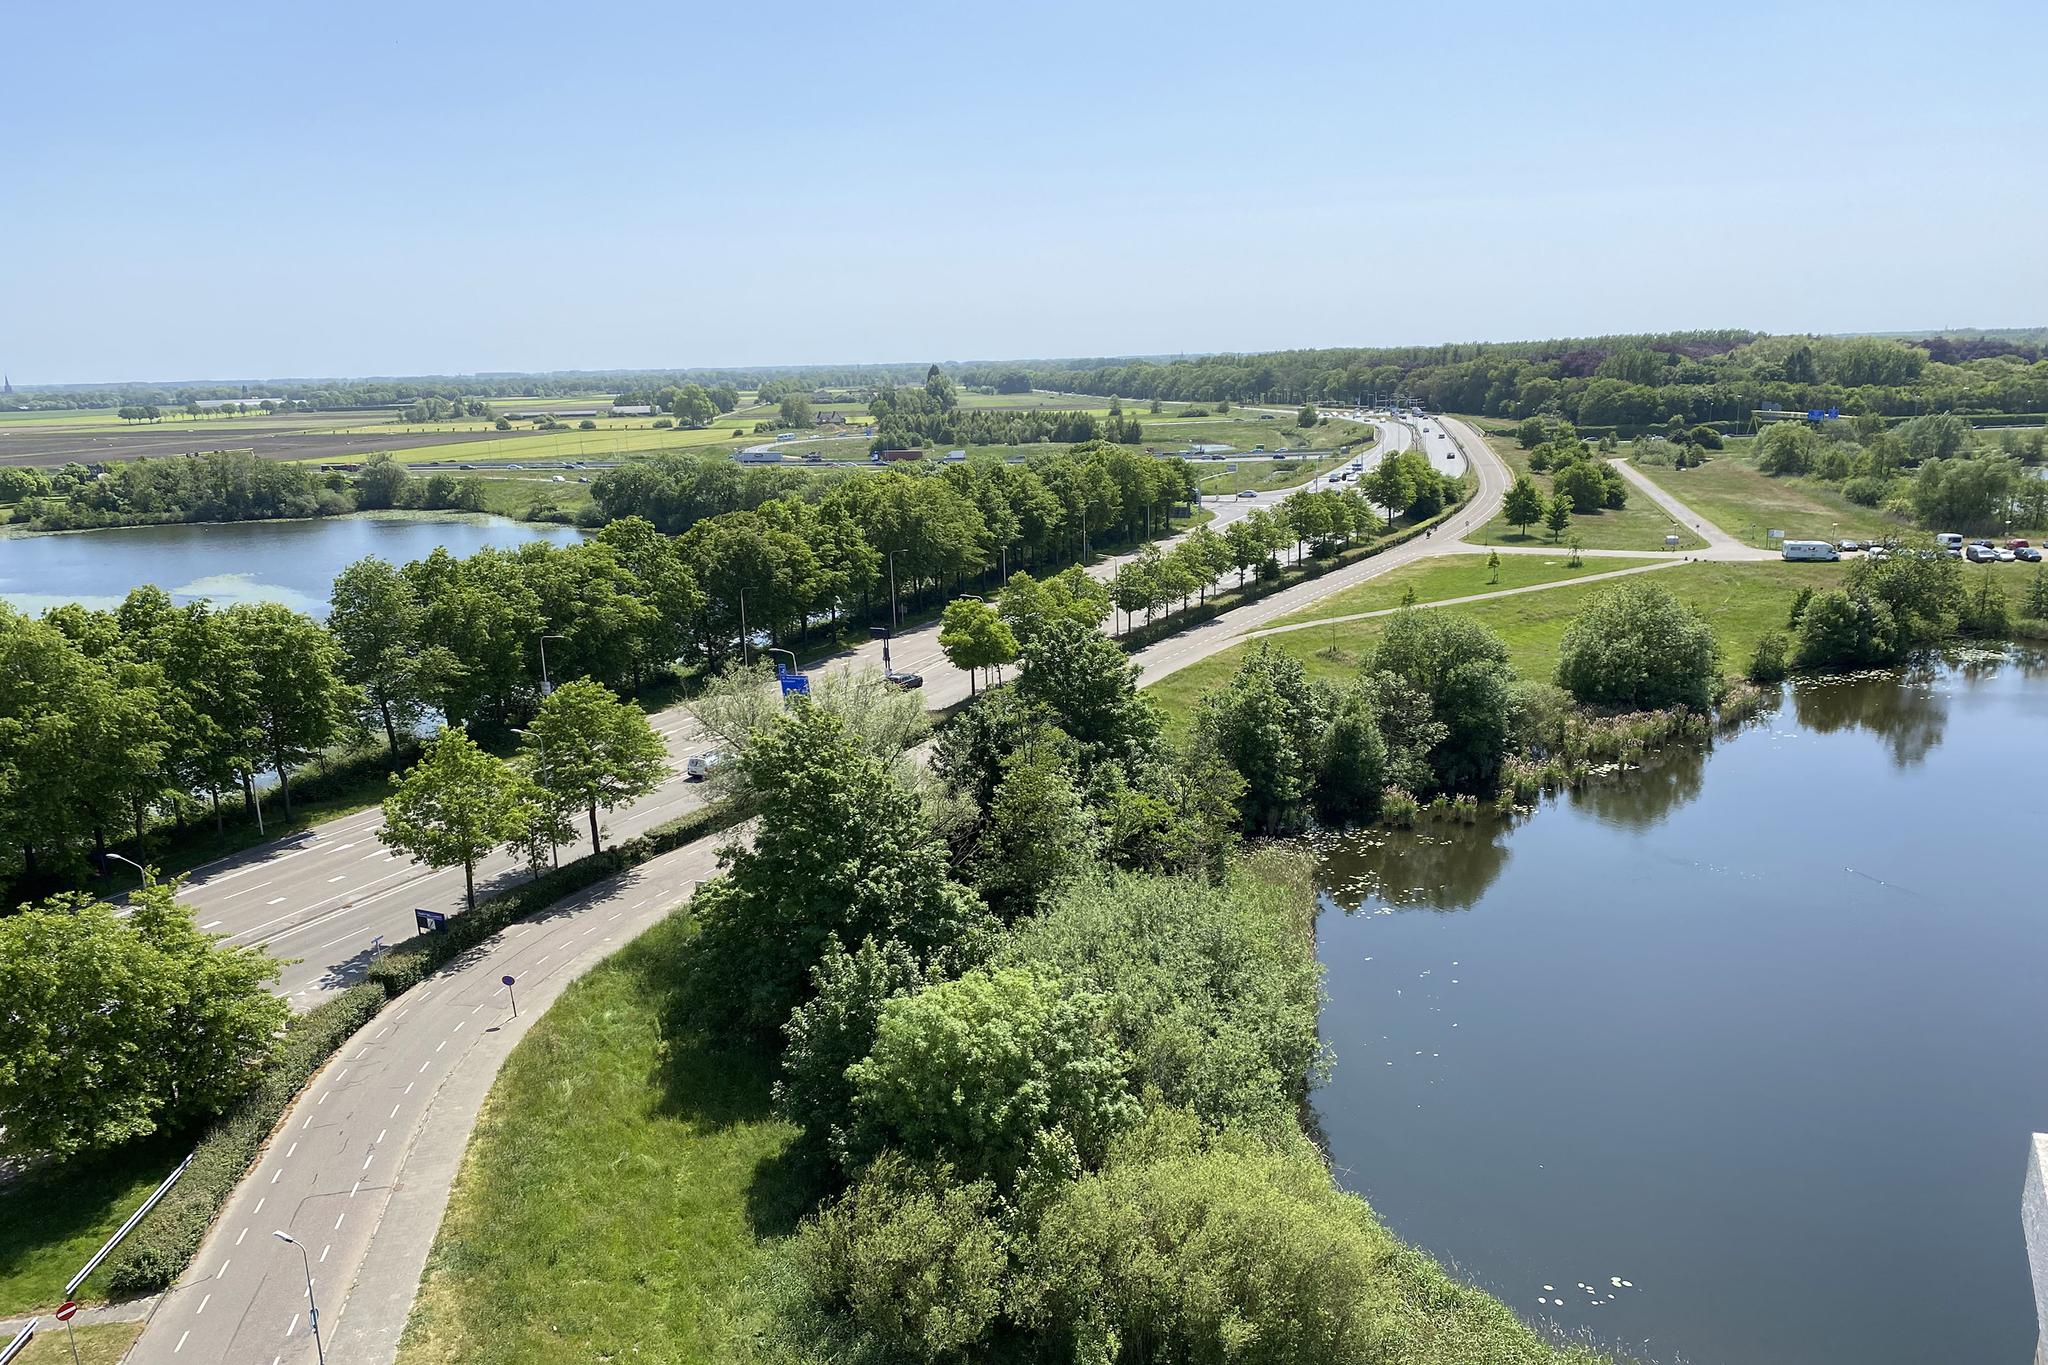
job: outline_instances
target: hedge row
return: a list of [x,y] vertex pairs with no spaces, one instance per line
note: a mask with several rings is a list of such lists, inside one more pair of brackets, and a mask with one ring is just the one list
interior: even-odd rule
[[1134,652],[1191,627],[1208,622],[1232,610],[1322,576],[1334,570],[1373,557],[1426,534],[1465,505],[1461,499],[1428,519],[1370,545],[1354,545],[1322,560],[1312,557],[1296,565],[1286,565],[1278,576],[1268,579],[1252,579],[1244,587],[1227,589],[1201,603],[1142,626],[1135,627],[1113,638],[1128,652]]
[[514,889],[480,902],[474,910],[449,917],[447,932],[417,938],[376,958],[362,982],[289,1022],[278,1050],[252,1087],[200,1139],[186,1173],[108,1261],[108,1288],[116,1297],[154,1292],[172,1284],[197,1252],[205,1234],[290,1104],[329,1057],[387,1004],[447,962],[517,920],[611,876],[737,823],[739,815],[726,804],[717,802],[598,853],[585,856]]

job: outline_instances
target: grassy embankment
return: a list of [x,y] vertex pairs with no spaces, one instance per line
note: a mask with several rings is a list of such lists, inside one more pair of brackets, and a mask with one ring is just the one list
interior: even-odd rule
[[[1700,610],[1721,643],[1723,672],[1740,677],[1762,635],[1786,629],[1792,601],[1803,587],[1819,590],[1842,583],[1849,563],[1723,562],[1693,561],[1639,576]],[[1574,584],[1567,580],[1638,561],[1587,559],[1580,570],[1567,570],[1562,557],[1554,564],[1536,559],[1530,582],[1557,582],[1556,588],[1446,607],[1497,632],[1509,647],[1511,668],[1524,680],[1551,681],[1565,629],[1594,596],[1616,585],[1612,582]],[[1518,557],[1503,556],[1501,585],[1486,585],[1485,555],[1450,557],[1409,565],[1286,618],[1288,623],[1397,607],[1406,588],[1413,585],[1418,605],[1510,588],[1509,567]],[[1261,637],[1301,661],[1310,678],[1340,683],[1351,679],[1390,618],[1380,616]],[[1226,681],[1257,641],[1248,641],[1148,684],[1147,690],[1176,726],[1186,724],[1202,694]],[[2024,565],[1963,565],[1966,590],[1973,593],[1985,574],[2006,593],[2015,618],[2035,569]]]
[[[1631,487],[1627,507],[1573,516],[1569,529],[1554,543],[1540,521],[1525,532],[1512,526],[1500,515],[1467,539],[1474,543],[1513,545],[1563,544],[1576,535],[1586,549],[1665,551],[1667,535],[1678,535],[1680,550],[1701,548],[1705,542],[1688,529],[1674,521],[1641,490]],[[1506,462],[1515,476],[1529,475],[1547,500],[1553,493],[1549,475],[1530,473],[1527,452],[1510,436],[1489,435],[1485,437],[1491,449]],[[1486,430],[1482,421],[1465,418],[1475,429]]]
[[[784,1162],[796,1131],[771,1114],[768,1057],[715,1052],[672,1025],[677,957],[687,946],[691,923],[681,913],[661,923],[570,988],[508,1058],[473,1134],[399,1351],[400,1365],[550,1365],[592,1360],[653,1359],[686,1364],[763,1360],[775,1313],[779,1246],[794,1228],[809,1196]],[[1390,1330],[1405,1338],[1401,1359],[1424,1365],[1479,1359],[1552,1357],[1497,1301],[1451,1286],[1434,1265],[1401,1250],[1362,1201],[1351,1201],[1351,1214],[1385,1251],[1376,1272]],[[1443,1354],[1442,1342],[1499,1344],[1504,1355]],[[1583,1363],[1593,1357],[1575,1350],[1553,1358]]]
[[[116,1365],[124,1359],[143,1327],[143,1322],[104,1324],[75,1328],[78,1365]],[[45,1321],[27,1350],[17,1358],[16,1365],[70,1365],[73,1358],[62,1325]]]
[[[0,1316],[22,1315],[55,1306],[62,1301],[62,1287],[190,1150],[193,1133],[153,1137],[127,1146],[98,1159],[48,1166],[0,1184]],[[81,1287],[80,1298],[89,1302],[105,1297],[98,1273]]]
[[1791,539],[1880,539],[1912,532],[1912,526],[1877,509],[1856,505],[1826,483],[1804,478],[1772,477],[1759,472],[1749,455],[1750,441],[1732,439],[1722,452],[1710,452],[1705,464],[1680,471],[1667,465],[1636,463],[1635,469],[1732,536],[1752,545],[1769,548],[1768,530],[1781,529]]
[[770,1112],[768,1058],[715,1052],[667,1022],[675,1003],[674,961],[692,931],[686,916],[664,920],[570,988],[507,1059],[473,1133],[399,1356],[407,1365],[641,1359],[686,1362],[743,1360],[769,1312],[759,1287],[773,1244],[792,1230],[804,1197],[780,1162],[796,1131]]

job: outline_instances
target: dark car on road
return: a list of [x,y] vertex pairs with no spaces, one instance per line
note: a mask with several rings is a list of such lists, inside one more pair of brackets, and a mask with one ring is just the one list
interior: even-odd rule
[[924,681],[921,675],[913,672],[901,672],[893,671],[886,674],[884,679],[887,684],[902,690],[917,690],[923,687]]

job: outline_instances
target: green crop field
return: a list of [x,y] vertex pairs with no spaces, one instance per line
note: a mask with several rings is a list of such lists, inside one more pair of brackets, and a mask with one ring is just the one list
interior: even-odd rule
[[[1628,507],[1574,516],[1559,545],[1576,535],[1585,548],[1646,551],[1665,551],[1667,535],[1679,536],[1678,550],[1704,547],[1705,541],[1673,520],[1638,488],[1631,487]],[[1497,516],[1478,532],[1466,538],[1475,544],[1537,545],[1552,543],[1540,522],[1524,533],[1509,525],[1503,516]],[[1530,474],[1527,453],[1510,437],[1487,435],[1488,446],[1507,463],[1516,476],[1530,475],[1546,498],[1552,494],[1548,476]]]
[[1205,498],[1230,497],[1242,491],[1265,491],[1294,488],[1305,483],[1314,476],[1341,467],[1349,461],[1352,455],[1331,453],[1310,459],[1270,460],[1249,460],[1239,463],[1235,472],[1231,472],[1228,461],[1221,463],[1204,462],[1193,466],[1199,486]]

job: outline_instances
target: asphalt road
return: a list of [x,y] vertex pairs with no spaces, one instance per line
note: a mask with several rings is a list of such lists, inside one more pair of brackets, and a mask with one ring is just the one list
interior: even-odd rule
[[[250,1172],[242,1179],[183,1280],[162,1298],[128,1359],[153,1365],[196,1360],[278,1365],[312,1358],[307,1266],[326,1344],[337,1363],[392,1361],[475,1118],[504,1059],[526,1029],[574,978],[682,902],[716,869],[716,839],[706,838],[613,878],[503,931],[395,1002],[338,1051],[295,1102]],[[374,843],[375,814],[368,813],[324,827],[298,847],[256,854],[208,872],[190,894],[206,924],[231,929],[237,939],[309,955],[286,985],[300,997],[359,965],[366,934],[410,932],[410,906],[459,896],[460,874],[426,872],[387,856]],[[1481,455],[1479,493],[1441,532],[1226,616],[1231,629],[1194,631],[1138,656],[1155,671],[1170,671],[1233,643],[1266,619],[1425,554],[1448,551],[1461,531],[1489,520],[1506,484],[1506,471],[1491,455]],[[966,691],[965,677],[921,656],[929,628],[897,642],[898,666],[928,665],[927,701],[936,706]],[[667,817],[697,795],[675,782],[612,822],[618,833]],[[659,718],[675,753],[687,749],[695,733],[676,711]],[[1442,438],[1484,451],[1470,431],[1453,423]],[[1382,445],[1400,449],[1412,435],[1396,428]],[[1424,422],[1418,438],[1430,443],[1441,429]],[[1244,516],[1261,498],[1218,512]],[[518,1014],[501,977],[515,977]],[[277,1229],[297,1238],[297,1247],[276,1240]]]
[[[376,839],[382,812],[369,810],[322,824],[294,838],[196,869],[182,892],[201,926],[239,945],[260,946],[286,961],[278,988],[300,1009],[359,978],[380,943],[394,943],[415,933],[415,908],[454,913],[464,906],[461,869],[432,870],[386,850]],[[677,776],[634,805],[613,811],[602,822],[607,842],[635,834],[702,805],[706,792],[681,776],[686,757],[707,747],[706,737],[686,708],[675,707],[652,718],[667,742]],[[1406,548],[1289,591],[1154,648],[1171,651],[1176,667],[1224,646],[1220,641],[1247,629],[1303,602],[1415,556]],[[928,709],[941,710],[969,695],[969,677],[944,659],[935,621],[906,630],[889,643],[890,665],[926,679],[921,695]],[[517,883],[526,874],[513,855],[497,852],[476,869],[479,895]],[[1272,507],[1281,495],[1267,492],[1254,499],[1213,499],[1211,529],[1220,530],[1258,507]],[[819,664],[823,670],[883,666],[883,643],[872,640]],[[1366,457],[1368,463],[1425,438],[1408,426],[1389,423]],[[1088,571],[1106,579],[1129,555],[1102,558]],[[1150,650],[1139,658],[1154,674],[1163,670]],[[563,848],[564,858],[581,853],[581,846]]]

